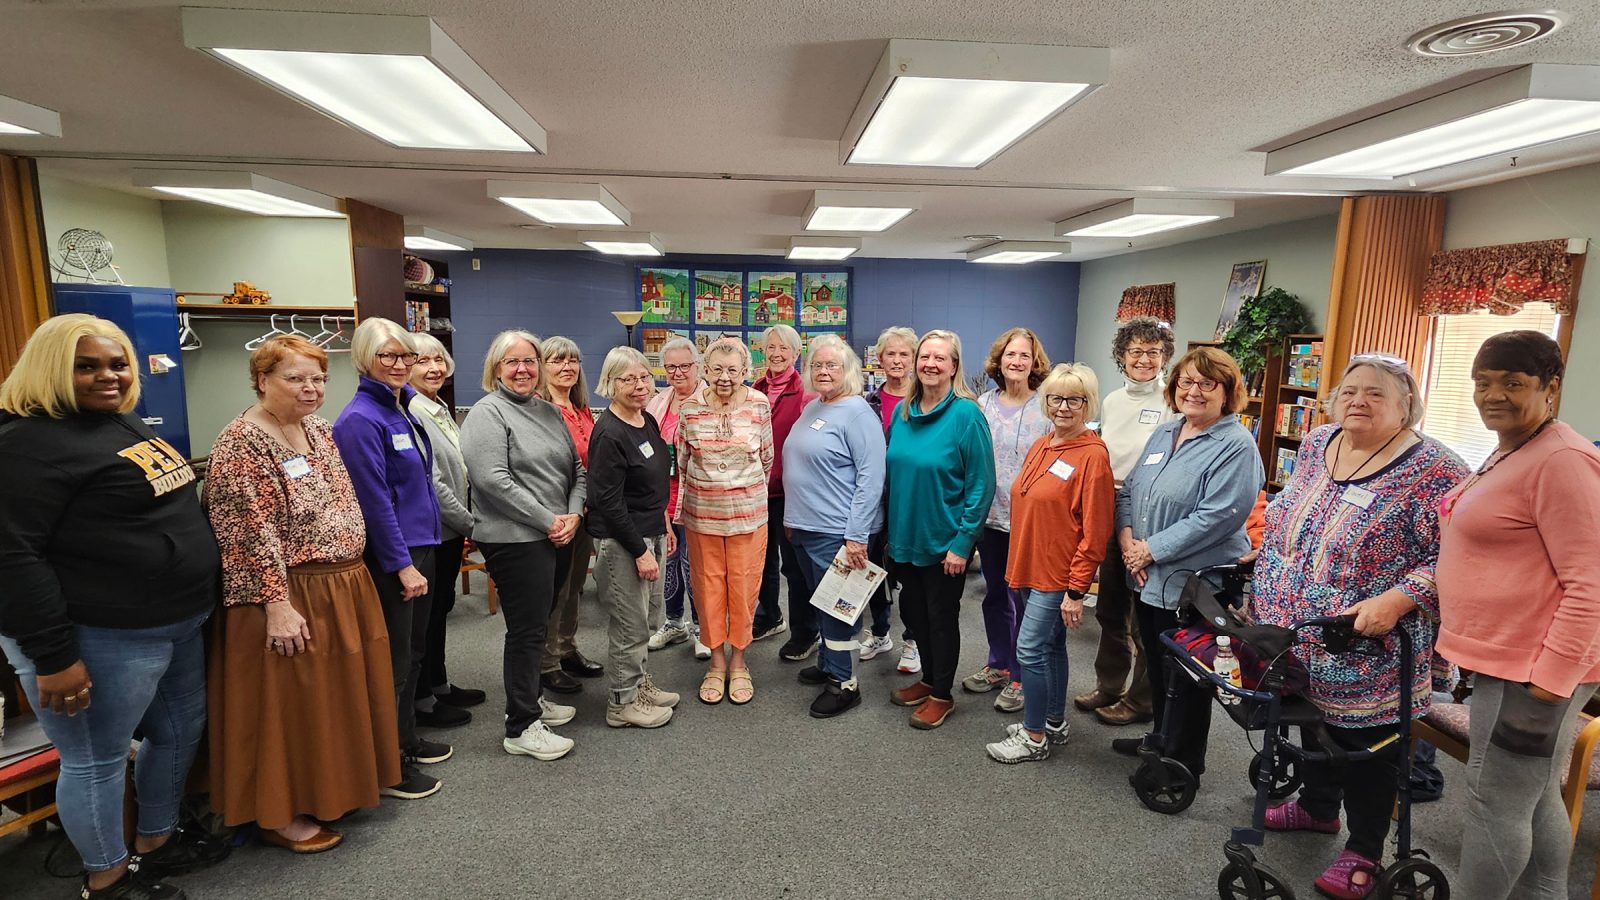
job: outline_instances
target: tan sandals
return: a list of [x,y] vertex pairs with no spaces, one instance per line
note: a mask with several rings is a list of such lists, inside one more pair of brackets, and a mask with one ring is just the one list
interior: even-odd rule
[[724,699],[727,670],[711,670],[706,673],[698,690],[698,700],[708,705],[717,705]]
[[[735,705],[746,705],[754,699],[755,691],[751,675],[748,669],[735,669],[728,672],[728,696],[729,702]],[[743,700],[739,699],[737,694],[742,691],[746,693]]]

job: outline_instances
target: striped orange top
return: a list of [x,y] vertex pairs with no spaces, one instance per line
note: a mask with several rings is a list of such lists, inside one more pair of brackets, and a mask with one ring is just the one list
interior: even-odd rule
[[709,386],[704,386],[681,402],[675,443],[680,503],[677,519],[687,528],[703,534],[730,535],[750,533],[767,523],[767,487],[774,460],[771,408],[767,396],[749,387],[746,398],[725,412],[714,408]]

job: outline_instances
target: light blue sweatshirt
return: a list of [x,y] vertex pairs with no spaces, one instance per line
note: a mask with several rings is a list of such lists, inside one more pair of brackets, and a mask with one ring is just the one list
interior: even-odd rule
[[882,496],[885,479],[885,441],[879,417],[862,397],[853,396],[828,404],[817,398],[806,404],[792,428],[783,448],[784,526],[864,543],[883,526]]
[[886,456],[888,476],[888,557],[896,561],[918,567],[939,564],[948,552],[969,559],[991,506],[996,484],[994,461],[989,426],[976,402],[956,396],[953,391],[926,414],[908,398],[900,407],[910,413],[908,420],[897,410],[891,422]]

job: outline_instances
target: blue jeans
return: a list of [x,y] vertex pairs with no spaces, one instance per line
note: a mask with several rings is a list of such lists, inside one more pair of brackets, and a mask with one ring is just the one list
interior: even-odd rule
[[672,525],[676,543],[674,553],[669,556],[663,566],[665,616],[668,621],[682,623],[686,604],[694,621],[698,623],[698,614],[692,601],[687,544],[685,527],[681,525]]
[[122,818],[129,744],[136,730],[143,734],[135,766],[139,836],[156,837],[174,832],[188,772],[206,724],[206,689],[202,627],[210,611],[176,624],[144,629],[122,629],[76,626],[80,655],[93,683],[90,708],[70,717],[38,706],[36,667],[13,640],[0,636],[0,647],[15,668],[29,701],[35,706],[43,730],[59,752],[62,767],[55,791],[61,822],[89,872],[108,871],[128,858]]
[[1060,612],[1065,591],[1041,591],[1029,588],[1019,589],[1024,605],[1016,651],[1024,697],[1024,727],[1035,732],[1043,731],[1046,721],[1064,722],[1068,674],[1068,660],[1066,646],[1066,629]]
[[[853,679],[853,653],[859,646],[856,637],[860,623],[851,624],[841,621],[833,616],[811,607],[822,641],[819,653],[819,669],[833,681],[843,684]],[[844,537],[793,529],[790,541],[799,559],[802,578],[806,585],[805,601],[809,607],[809,600],[844,542]]]

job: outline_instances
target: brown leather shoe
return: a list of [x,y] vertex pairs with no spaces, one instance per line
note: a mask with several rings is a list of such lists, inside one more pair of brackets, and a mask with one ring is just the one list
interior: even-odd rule
[[1123,699],[1110,706],[1094,710],[1095,716],[1108,725],[1121,726],[1149,722],[1153,719],[1153,714],[1147,711],[1143,712],[1136,710]]
[[296,854],[314,854],[333,849],[341,843],[345,836],[323,825],[318,832],[309,838],[298,841],[288,839],[275,830],[267,829],[260,829],[257,834],[262,843],[287,849]]
[[1079,709],[1085,711],[1097,710],[1117,703],[1120,697],[1097,688],[1093,691],[1074,696],[1073,703]]
[[910,726],[922,730],[930,730],[941,726],[953,709],[953,700],[936,698],[929,696],[913,712],[910,719]]
[[924,703],[931,695],[931,686],[919,681],[910,685],[894,690],[891,696],[891,702],[898,706],[913,707]]

